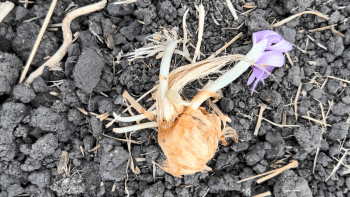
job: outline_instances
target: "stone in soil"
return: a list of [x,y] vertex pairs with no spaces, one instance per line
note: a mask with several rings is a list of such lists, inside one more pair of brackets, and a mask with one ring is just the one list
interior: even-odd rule
[[164,183],[163,185],[162,181],[158,181],[158,182],[154,184],[143,190],[141,194],[139,195],[142,197],[160,196],[159,197],[163,196],[165,188],[164,187]]
[[103,59],[98,55],[96,50],[91,48],[89,48],[82,52],[76,65],[73,71],[74,80],[76,84],[76,88],[77,87],[83,90],[87,93],[91,93],[96,86],[100,79],[100,76],[102,72],[102,69],[104,65]]
[[0,95],[7,94],[11,93],[12,86],[16,84],[18,81],[20,69],[22,69],[23,65],[22,61],[15,55],[13,54],[6,53],[0,52]]
[[345,122],[338,122],[340,123],[335,123],[332,125],[332,129],[328,136],[331,140],[337,141],[338,140],[342,140],[346,137],[348,133],[348,129],[349,127],[347,123]]
[[208,185],[212,190],[214,190],[221,191],[219,190],[228,191],[239,191],[241,190],[241,186],[240,182],[239,184],[235,183],[239,180],[238,177],[230,173],[227,173],[221,176],[210,176],[209,180]]
[[[35,21],[30,21],[32,22],[22,23],[17,26],[16,33],[15,37],[12,40],[12,48],[19,56],[22,61],[26,62],[30,54],[36,40],[37,35],[38,35],[41,28]],[[47,60],[43,59],[48,56],[52,56],[57,50],[59,45],[58,44],[59,40],[54,34],[53,32],[46,31],[43,37],[32,61],[32,65],[39,66]]]
[[32,101],[36,96],[36,95],[33,89],[29,86],[25,84],[21,84],[14,86],[13,91],[13,98],[16,100],[18,100],[23,103],[28,103]]
[[107,180],[116,181],[121,181],[126,173],[126,166],[128,161],[129,155],[127,151],[126,151],[121,147],[116,147],[115,149],[109,152],[105,152],[101,159],[100,166],[100,172],[102,179],[102,180],[107,181]]
[[176,19],[177,15],[177,11],[175,7],[173,5],[169,0],[167,0],[160,4],[160,5],[158,13],[158,17],[159,17],[170,23],[174,21]]
[[247,23],[249,34],[251,34],[258,31],[269,29],[270,25],[265,19],[265,14],[266,14],[264,10],[258,9],[256,10],[251,12],[248,19]]
[[311,191],[308,185],[308,183],[304,178],[297,176],[295,172],[291,170],[286,170],[278,177],[275,185],[274,186],[273,192],[275,196],[284,197],[311,197],[313,196]]
[[311,127],[306,125],[301,125],[300,128],[296,128],[293,135],[294,135],[299,145],[309,152],[315,151],[316,148],[320,147],[321,143],[321,139],[322,131],[320,127],[316,125]]
[[29,154],[33,159],[41,160],[48,156],[49,156],[55,151],[58,146],[58,140],[56,136],[51,133],[49,134],[47,134],[37,140],[31,147]]

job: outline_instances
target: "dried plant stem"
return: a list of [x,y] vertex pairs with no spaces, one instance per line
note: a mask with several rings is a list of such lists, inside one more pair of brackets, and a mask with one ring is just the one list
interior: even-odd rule
[[329,124],[325,124],[324,121],[322,121],[312,118],[308,116],[301,116],[302,118],[310,120],[318,123],[328,127],[332,127],[333,126]]
[[[242,36],[243,36],[243,34],[241,31],[239,34],[235,36],[232,40],[227,43],[222,47],[219,49],[213,54],[206,59],[211,59],[218,55],[220,53],[224,50],[234,42]],[[229,1],[231,0],[227,0]]]
[[301,82],[298,88],[296,96],[294,101],[294,105],[295,119],[297,120],[298,119],[297,108],[297,103],[300,92],[302,85],[302,84]]
[[147,122],[149,123],[145,123],[131,126],[120,128],[115,128],[114,127],[113,132],[118,133],[125,133],[133,131],[141,130],[142,129],[158,127],[158,123],[156,122]]
[[35,78],[41,75],[45,67],[47,66],[50,68],[54,66],[60,62],[67,52],[69,46],[72,42],[72,33],[70,27],[70,23],[76,18],[83,15],[103,9],[107,3],[107,0],[102,0],[102,1],[86,6],[77,9],[67,14],[62,23],[62,28],[64,40],[63,43],[58,51],[47,61],[35,71],[29,75],[25,82],[27,84],[31,84]]
[[279,22],[272,25],[271,24],[271,28],[283,25],[284,23],[289,22],[289,21],[294,19],[295,18],[300,16],[304,14],[313,14],[323,18],[327,20],[329,20],[328,16],[325,15],[319,12],[315,11],[304,11],[306,12],[302,12],[291,16]]
[[350,150],[345,150],[345,152],[341,158],[338,162],[336,166],[334,168],[331,173],[327,178],[325,181],[326,183],[330,177],[337,171],[345,159],[348,154],[348,151]]
[[228,7],[233,16],[235,21],[239,20],[238,19],[237,12],[236,14],[235,8],[234,8],[232,3],[231,0],[226,0],[227,4]]
[[197,58],[199,58],[200,54],[200,48],[203,36],[204,26],[205,12],[203,4],[201,3],[199,7],[199,26],[198,37],[197,44],[195,49],[195,53],[193,58],[193,62],[196,62]]
[[251,197],[264,197],[271,196],[271,192],[269,191],[265,192]]
[[257,181],[258,185],[259,184],[278,175],[285,171],[286,170],[298,167],[298,162],[295,160],[294,159],[291,163],[283,167],[276,170],[277,171],[269,175],[258,180]]
[[289,52],[287,52],[285,53],[289,62],[290,62],[291,66],[294,66],[294,64],[290,56]]
[[332,76],[331,76],[328,75],[324,77],[335,79],[343,82],[350,83],[350,81],[339,78]]
[[262,118],[262,119],[269,123],[273,125],[281,128],[288,127],[300,127],[300,125],[283,125],[275,123],[263,117]]
[[0,24],[3,20],[10,12],[14,7],[15,6],[14,3],[10,2],[11,1],[7,1],[2,3],[0,1]]
[[267,106],[268,105],[263,104],[259,105],[261,106],[259,114],[257,123],[254,133],[255,137],[258,133],[259,129],[261,125],[262,116],[264,111]]
[[250,177],[247,178],[236,182],[237,183],[245,182],[246,181],[253,179],[258,178],[262,176],[264,176],[275,172],[279,169],[275,169],[277,170],[274,170],[260,174]]

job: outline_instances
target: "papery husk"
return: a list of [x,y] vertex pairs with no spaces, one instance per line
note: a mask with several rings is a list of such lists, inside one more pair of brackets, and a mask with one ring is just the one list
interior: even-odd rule
[[226,145],[225,135],[221,128],[221,120],[214,112],[211,114],[207,112],[203,107],[195,110],[191,107],[185,107],[183,113],[178,116],[174,122],[169,122],[163,121],[158,128],[158,142],[167,158],[164,162],[163,170],[177,177],[184,175],[188,175],[203,171],[204,170],[212,170],[206,164],[214,155],[217,149],[220,140]]

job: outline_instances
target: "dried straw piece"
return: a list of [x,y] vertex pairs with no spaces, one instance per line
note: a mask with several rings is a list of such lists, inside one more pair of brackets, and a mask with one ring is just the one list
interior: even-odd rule
[[288,60],[292,67],[293,65],[294,67],[294,63],[291,58],[289,52],[284,53],[286,54]]
[[331,127],[333,126],[329,124],[325,124],[324,121],[322,121],[312,118],[308,116],[301,116],[302,118],[307,119],[311,121],[313,121],[325,126],[330,127]]
[[258,119],[254,133],[255,137],[258,133],[259,129],[261,125],[262,116],[265,109],[266,109],[267,105],[263,104],[262,105],[261,103],[260,108],[261,106],[259,114]]
[[14,3],[10,2],[11,1],[7,1],[2,3],[0,1],[0,25],[3,20],[10,12],[14,7],[15,6]]
[[92,152],[96,151],[99,147],[100,145],[99,144],[92,149],[88,150],[88,152]]
[[296,121],[298,119],[297,108],[297,103],[300,92],[302,85],[302,84],[301,82],[298,88],[296,96],[294,101],[294,105],[295,117]]
[[237,12],[236,14],[235,8],[234,8],[232,3],[231,0],[226,0],[227,4],[228,7],[233,16],[235,21],[239,20],[238,19]]
[[326,183],[330,177],[338,170],[340,166],[343,162],[348,154],[348,151],[350,150],[345,150],[345,152],[341,158],[338,162],[336,166],[334,168],[331,173],[327,178],[325,181]]
[[216,56],[224,50],[234,42],[242,36],[243,36],[243,34],[241,31],[239,34],[235,36],[232,40],[227,43],[222,47],[219,49],[213,54],[206,59],[208,60],[214,58]]
[[82,152],[83,157],[85,157],[84,151],[82,146],[80,146],[81,154]]
[[68,156],[68,152],[66,151],[62,151],[62,152],[60,156],[59,162],[57,166],[57,170],[58,174],[63,174],[65,171],[65,169],[67,165],[69,160]]
[[82,113],[85,115],[88,115],[89,113],[87,111],[80,107],[76,107],[76,109],[77,109]]
[[291,163],[281,168],[277,169],[274,173],[267,175],[267,176],[257,180],[258,185],[259,184],[263,182],[280,174],[286,170],[298,167],[298,162],[295,160],[294,159]]
[[326,75],[328,76],[324,76],[328,78],[336,79],[343,82],[350,83],[350,81],[339,78],[332,76]]
[[299,13],[291,16],[279,22],[272,25],[271,24],[271,28],[283,25],[285,23],[289,22],[291,20],[304,14],[313,14],[318,16],[327,20],[329,20],[328,16],[325,15],[319,12],[315,11],[306,11]]
[[200,48],[203,36],[204,26],[205,12],[203,4],[201,3],[199,7],[199,22],[198,37],[197,44],[195,49],[195,53],[193,58],[193,62],[196,62],[197,58],[199,58],[200,54]]
[[150,120],[153,121],[155,118],[154,114],[150,112],[145,110],[134,98],[130,96],[130,94],[126,91],[123,93],[123,97],[127,99],[130,103],[133,108],[135,108],[136,111],[138,111],[138,113],[143,114]]
[[24,83],[31,84],[35,78],[41,75],[45,67],[47,66],[50,68],[54,66],[60,62],[67,52],[69,46],[72,42],[72,33],[70,27],[70,25],[71,21],[80,16],[103,9],[107,3],[107,0],[102,0],[102,1],[86,6],[79,8],[68,13],[64,19],[62,23],[62,28],[64,40],[63,43],[58,51],[47,61],[35,71],[29,75],[29,76]]
[[319,28],[308,30],[309,32],[313,32],[326,30],[331,29],[332,26],[337,26],[335,25],[329,25],[331,26],[327,26]]
[[273,125],[281,128],[288,127],[300,127],[300,125],[284,125],[275,123],[263,117],[262,118],[262,119],[269,123]]
[[279,169],[275,169],[277,170],[274,170],[260,174],[250,177],[244,179],[236,182],[237,184],[243,182],[253,179],[258,178],[262,176],[264,176],[275,172]]
[[271,196],[271,192],[269,191],[256,195],[252,196],[253,197],[264,197]]

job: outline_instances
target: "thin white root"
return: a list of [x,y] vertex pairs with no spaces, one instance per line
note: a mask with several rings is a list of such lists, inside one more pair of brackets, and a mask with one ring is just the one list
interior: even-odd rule
[[32,61],[40,44],[40,43],[45,32],[49,23],[54,10],[58,0],[53,0],[51,4],[50,8],[47,14],[43,24],[36,41],[29,57],[22,73],[20,78],[19,83],[22,83],[30,67]]
[[72,33],[70,27],[70,23],[76,18],[80,16],[88,14],[102,9],[106,6],[107,2],[107,0],[102,0],[102,1],[86,6],[77,9],[67,14],[62,23],[62,29],[63,33],[64,41],[59,50],[47,61],[35,71],[29,75],[30,76],[26,79],[25,83],[30,85],[36,77],[40,76],[42,73],[45,67],[48,66],[49,68],[53,67],[59,63],[65,55],[67,53],[69,45],[72,43]]
[[3,20],[10,12],[14,7],[15,6],[14,3],[13,3],[9,1],[5,1],[7,2],[0,3],[0,24]]
[[[140,121],[144,119],[146,119],[148,118],[144,115],[146,114],[142,114],[128,117],[122,117],[113,112],[113,116],[116,121],[123,122],[131,122]],[[156,111],[152,111],[151,114],[152,112],[155,116],[156,115]]]
[[133,131],[141,130],[142,129],[158,127],[158,123],[156,122],[147,122],[149,123],[145,123],[131,126],[120,128],[115,128],[114,127],[113,132],[118,133],[125,133]]
[[200,54],[200,48],[203,36],[204,26],[205,12],[203,4],[201,3],[199,7],[199,23],[198,38],[196,47],[195,52],[193,59],[193,62],[196,62],[197,58],[199,58]]
[[238,19],[237,12],[236,14],[235,8],[234,8],[232,3],[231,0],[226,0],[227,4],[227,5],[233,16],[235,21],[239,20]]

